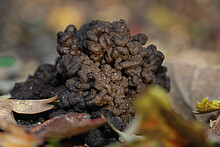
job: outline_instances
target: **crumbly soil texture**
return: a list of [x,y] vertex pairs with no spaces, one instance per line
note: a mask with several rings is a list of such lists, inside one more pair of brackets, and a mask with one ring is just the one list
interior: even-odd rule
[[[68,25],[64,32],[58,32],[57,37],[57,52],[60,54],[56,61],[55,65],[47,64],[41,65],[37,70],[33,76],[29,76],[26,82],[16,83],[11,92],[13,98],[25,100],[30,99],[40,99],[52,97],[59,92],[58,98],[59,102],[52,110],[42,113],[34,115],[23,115],[15,114],[18,123],[23,125],[41,123],[53,117],[70,112],[87,113],[91,115],[91,118],[96,118],[103,114],[118,130],[123,130],[132,119],[134,117],[135,111],[132,106],[132,102],[135,96],[143,92],[150,84],[157,84],[163,87],[169,91],[170,87],[170,81],[166,74],[166,67],[162,66],[164,55],[157,49],[155,45],[151,45],[144,47],[148,39],[145,34],[138,34],[131,37],[129,29],[124,20],[115,21],[111,23],[99,20],[95,20],[82,26],[78,31],[74,25]],[[115,134],[108,126],[104,126],[93,130],[77,137],[73,137],[72,140],[76,140],[80,143],[87,144],[91,146],[100,146],[108,143],[114,141]]]

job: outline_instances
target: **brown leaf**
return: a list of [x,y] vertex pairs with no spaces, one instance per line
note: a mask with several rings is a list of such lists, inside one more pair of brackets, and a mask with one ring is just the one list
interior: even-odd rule
[[51,109],[55,106],[53,105],[48,105],[48,103],[50,103],[54,101],[57,97],[58,95],[55,96],[51,98],[38,100],[11,100],[11,102],[10,103],[13,109],[13,111],[18,112],[16,113],[27,114],[34,114],[46,111]]
[[53,97],[48,99],[36,100],[16,100],[10,99],[0,98],[0,120],[6,120],[11,123],[16,124],[16,122],[13,115],[12,111],[19,113],[26,114],[34,114],[46,111],[51,109],[55,106],[53,105],[48,105],[48,103],[50,103],[54,101],[57,97],[59,95],[57,95]]
[[197,115],[193,114],[192,111],[196,110],[196,106],[197,102],[201,102],[201,100],[209,96],[209,100],[213,101],[214,100],[220,100],[220,66],[215,66],[211,67],[206,65],[193,65],[179,60],[175,60],[170,62],[166,63],[166,65],[168,69],[168,74],[171,78],[171,89],[170,94],[173,100],[174,104],[173,109],[178,113],[189,119],[194,119],[196,118],[203,121],[203,122],[207,122],[211,115],[216,114],[216,112],[213,112],[209,114]]
[[65,115],[61,115],[48,120],[42,124],[35,127],[31,129],[31,133],[32,132],[39,138],[44,140],[48,140],[50,138],[56,138],[60,139],[67,138],[72,136],[81,134],[86,132],[90,130],[98,127],[106,123],[107,121],[104,119],[100,118],[90,119],[90,115],[86,113],[76,113],[72,112]]
[[213,125],[206,135],[207,139],[210,141],[216,141],[216,140],[220,142],[220,114],[217,119],[214,123]]
[[21,127],[10,123],[8,121],[2,120],[0,122],[0,129],[4,131],[5,132],[1,132],[0,135],[1,140],[0,142],[0,146],[7,147],[32,147],[36,146],[36,145],[41,143],[40,140],[39,140],[33,135],[24,130],[25,129]]
[[0,99],[0,120],[5,120],[12,123],[12,124],[16,124],[16,122],[12,112],[12,106],[6,101],[4,101]]

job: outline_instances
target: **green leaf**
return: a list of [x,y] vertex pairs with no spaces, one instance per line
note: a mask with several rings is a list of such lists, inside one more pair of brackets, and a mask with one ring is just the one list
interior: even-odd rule
[[15,62],[15,58],[12,56],[2,56],[4,57],[0,57],[0,68],[3,67],[9,67],[13,66]]

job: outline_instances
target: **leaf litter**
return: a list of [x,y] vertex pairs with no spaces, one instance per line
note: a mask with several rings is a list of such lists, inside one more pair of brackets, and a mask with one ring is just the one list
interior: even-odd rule
[[60,140],[66,138],[84,133],[90,130],[98,127],[103,125],[107,122],[106,119],[100,118],[91,119],[89,114],[85,113],[78,113],[72,112],[65,115],[61,115],[48,120],[41,124],[33,128],[25,130],[25,128],[18,126],[14,117],[12,111],[23,114],[34,114],[46,111],[51,109],[56,105],[52,105],[48,103],[56,103],[55,99],[56,99],[58,95],[51,98],[38,100],[19,100],[9,99],[11,95],[7,95],[0,98],[0,129],[4,131],[0,133],[1,140],[0,146],[15,146],[20,147],[18,146],[31,147],[41,145],[45,142],[49,141],[52,139],[56,139]]
[[217,119],[213,122],[209,122],[212,123],[213,123],[211,127],[211,129],[209,129],[209,130],[206,134],[207,140],[211,142],[216,142],[220,143],[220,114]]
[[31,129],[31,132],[36,135],[35,136],[44,140],[47,141],[52,138],[61,139],[68,138],[72,136],[78,135],[86,132],[90,130],[98,127],[103,125],[107,122],[106,119],[100,118],[91,119],[89,114],[85,113],[78,113],[72,112],[65,115],[60,115],[44,122],[44,123],[35,127]]
[[1,143],[0,141],[0,146],[4,146],[9,147],[9,146],[24,147],[32,147],[42,145],[46,142],[53,140],[59,140],[82,134],[90,130],[98,127],[103,125],[107,122],[106,119],[100,118],[91,119],[89,114],[83,113],[76,113],[72,112],[65,115],[61,115],[53,118],[46,121],[42,124],[30,129],[26,129],[20,126],[11,123],[6,120],[1,120],[0,125],[0,129],[4,131],[0,133]]
[[[210,122],[211,128],[205,134],[205,129],[204,124],[194,120],[195,118],[199,118],[191,112],[197,108],[197,113],[208,113],[219,109],[219,100],[213,100],[213,97],[218,99],[218,82],[220,78],[219,73],[219,67],[212,68],[205,66],[193,66],[179,61],[174,63],[169,64],[170,75],[174,77],[172,81],[171,97],[174,104],[172,104],[169,96],[163,89],[156,87],[151,87],[141,96],[136,98],[135,103],[137,114],[141,116],[142,119],[137,121],[134,119],[139,125],[130,124],[126,130],[126,131],[122,132],[116,129],[108,122],[113,129],[120,137],[121,144],[116,144],[119,146],[129,145],[136,146],[158,146],[162,145],[169,146],[186,146],[190,145],[197,146],[216,146],[212,143],[219,143],[220,137],[220,120],[219,116],[216,120]],[[38,141],[48,141],[48,139],[57,137],[61,139],[67,138],[74,135],[78,135],[91,129],[97,127],[106,123],[106,119],[94,120],[98,123],[94,125],[93,124],[87,113],[81,115],[88,119],[88,124],[84,124],[84,131],[79,131],[80,126],[72,126],[72,132],[65,131],[63,132],[56,128],[56,126],[60,125],[64,118],[65,124],[71,123],[64,115],[53,118],[30,130],[32,135],[34,134]],[[9,110],[7,115],[14,116],[9,112],[15,111],[25,113],[25,111],[16,106],[16,102],[9,105],[4,105],[5,100],[1,101],[3,110]],[[211,82],[197,80],[204,79],[204,77],[211,77]],[[76,117],[80,114],[66,114],[72,117]],[[212,97],[211,101],[207,98],[203,99],[201,98],[207,96]],[[176,109],[179,105],[180,109]],[[187,121],[188,117],[191,121]],[[13,110],[13,105],[16,109]],[[201,103],[197,102],[201,100]],[[183,114],[184,118],[181,118]],[[62,126],[66,128],[66,125]],[[14,120],[12,116],[11,119]]]
[[0,120],[6,120],[9,122],[13,124],[17,124],[13,115],[12,111],[23,114],[34,114],[46,111],[51,109],[56,105],[53,105],[47,104],[53,102],[57,97],[59,95],[57,95],[51,98],[39,100],[18,100],[12,99],[0,98]]
[[[133,134],[126,134],[124,131],[122,135],[122,133],[118,131],[119,136],[122,136],[126,138],[122,144],[117,143],[116,146],[167,146],[171,147],[190,146],[211,146],[206,140],[204,135],[205,133],[204,126],[200,122],[196,121],[188,121],[186,120],[178,114],[173,111],[172,106],[171,100],[167,92],[163,88],[156,86],[152,86],[141,96],[136,98],[134,102],[136,109],[138,115],[143,116],[137,131],[132,131],[137,133]],[[142,139],[138,138],[138,136],[142,136]],[[130,140],[131,135],[133,138],[133,140]],[[130,124],[129,127],[133,127]]]
[[0,125],[0,129],[4,131],[5,132],[0,132],[0,136],[1,140],[0,142],[0,146],[5,147],[33,147],[38,145],[36,144],[41,144],[40,140],[39,140],[32,134],[27,131],[22,127],[11,123],[6,120],[1,120]]
[[217,112],[208,113],[201,115],[197,115],[192,112],[193,111],[197,109],[197,102],[201,102],[203,98],[209,97],[209,100],[212,101],[216,100],[220,100],[220,66],[211,66],[203,64],[191,64],[181,60],[173,60],[168,62],[167,61],[166,65],[168,69],[168,74],[171,78],[172,76],[171,85],[172,89],[171,87],[170,95],[173,102],[172,108],[173,108],[175,112],[179,113],[181,115],[186,119],[194,120],[196,119],[201,121],[205,123],[209,122],[210,118],[214,115],[217,115]]

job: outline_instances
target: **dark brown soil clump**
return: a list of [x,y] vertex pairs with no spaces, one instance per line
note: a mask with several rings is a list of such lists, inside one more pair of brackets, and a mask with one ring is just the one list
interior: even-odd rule
[[[57,93],[59,93],[59,104],[52,110],[43,114],[45,115],[38,114],[37,116],[42,119],[46,119],[73,111],[78,113],[85,112],[91,114],[92,117],[98,117],[102,114],[110,120],[119,130],[123,130],[133,117],[135,112],[132,106],[132,102],[135,95],[144,91],[149,85],[154,84],[160,85],[169,91],[170,86],[169,79],[166,75],[166,67],[161,66],[164,59],[164,55],[160,51],[156,50],[156,46],[150,45],[146,48],[142,46],[147,42],[147,36],[143,34],[138,34],[132,37],[124,20],[114,21],[113,23],[96,20],[84,25],[77,31],[74,25],[69,25],[64,32],[57,33],[58,43],[57,50],[60,56],[57,60],[55,65],[44,64],[40,66],[33,76],[29,76],[26,82],[16,84],[11,92],[12,97],[22,99],[40,99],[54,96]],[[91,133],[96,132],[101,133],[92,136],[102,136],[99,138],[105,138],[109,128],[102,131],[98,130],[86,134],[91,141],[87,141],[88,144],[93,145],[95,138],[91,139]],[[107,138],[111,137],[111,135],[107,135]]]

